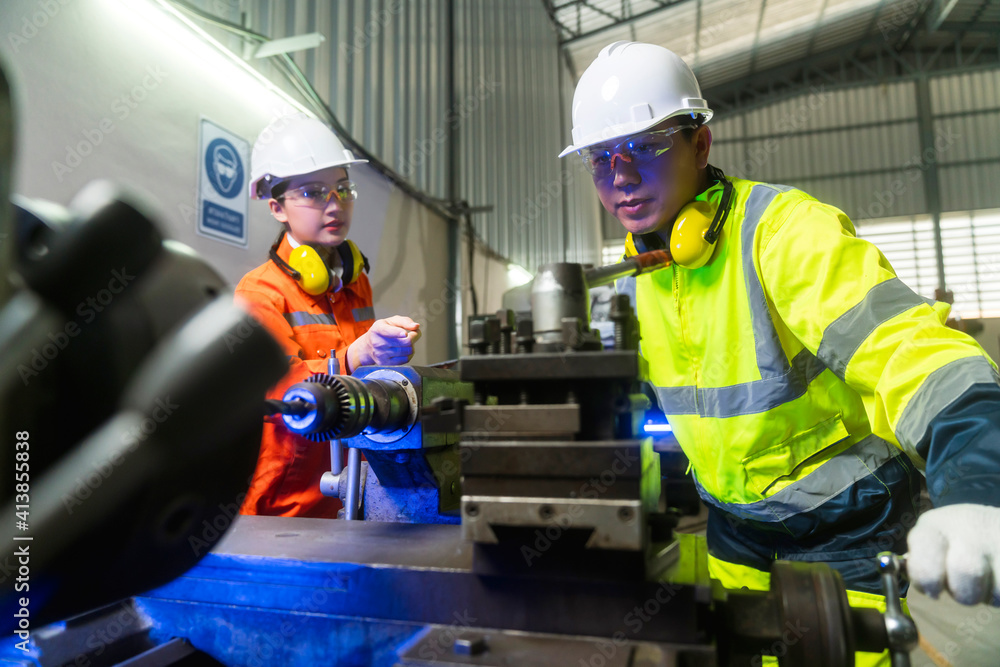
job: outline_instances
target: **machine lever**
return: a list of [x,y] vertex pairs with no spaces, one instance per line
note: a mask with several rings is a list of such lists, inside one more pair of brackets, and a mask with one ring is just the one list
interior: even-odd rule
[[900,577],[905,575],[905,556],[901,557],[891,552],[883,552],[878,555],[883,590],[886,600],[885,624],[892,667],[911,667],[910,652],[918,645],[919,637],[914,620],[903,612],[900,601]]

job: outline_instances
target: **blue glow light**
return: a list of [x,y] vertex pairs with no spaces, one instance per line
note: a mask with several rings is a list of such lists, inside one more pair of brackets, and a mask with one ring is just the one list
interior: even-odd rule
[[669,424],[663,423],[665,424],[644,424],[644,431],[647,433],[665,433],[672,432],[672,428]]

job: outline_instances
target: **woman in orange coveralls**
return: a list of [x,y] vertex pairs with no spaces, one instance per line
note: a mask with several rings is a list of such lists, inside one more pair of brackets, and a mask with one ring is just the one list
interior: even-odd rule
[[[366,365],[396,365],[406,363],[413,356],[413,345],[419,336],[419,324],[404,316],[375,320],[371,288],[366,275],[368,261],[347,237],[357,191],[348,174],[348,166],[360,163],[325,124],[303,114],[277,119],[262,132],[254,145],[251,168],[250,197],[268,201],[271,213],[283,227],[267,262],[247,273],[236,288],[236,298],[285,348],[290,364],[289,372],[267,395],[280,400],[288,387],[316,373],[326,373],[332,349],[342,374]],[[318,485],[323,472],[330,469],[330,448],[290,432],[277,414],[266,418],[258,463],[240,513],[335,518],[341,502],[321,495]]]

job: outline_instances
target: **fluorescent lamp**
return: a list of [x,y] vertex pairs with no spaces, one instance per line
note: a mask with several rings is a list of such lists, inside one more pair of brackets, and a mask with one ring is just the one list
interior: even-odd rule
[[318,47],[325,39],[323,35],[319,33],[314,32],[306,34],[271,40],[260,45],[256,50],[254,54],[254,58],[263,58]]
[[644,431],[647,433],[665,433],[672,432],[672,427],[668,424],[644,424]]
[[517,287],[528,283],[532,281],[535,276],[519,265],[511,262],[508,266],[508,273],[507,275],[509,287]]
[[117,4],[155,29],[157,36],[176,44],[186,51],[197,53],[204,50],[204,45],[209,45],[209,52],[213,51],[240,70],[249,75],[268,92],[275,94],[294,109],[315,117],[315,112],[308,108],[214,38],[167,0],[147,0],[143,2],[135,0],[118,0]]

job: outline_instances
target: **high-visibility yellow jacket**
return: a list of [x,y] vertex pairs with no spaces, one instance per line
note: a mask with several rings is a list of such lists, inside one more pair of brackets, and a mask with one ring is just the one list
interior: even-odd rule
[[[724,513],[730,523],[714,541],[718,556],[765,570],[775,557],[855,562],[890,546],[876,538],[905,518],[917,489],[911,459],[919,468],[927,465],[932,496],[957,502],[972,500],[948,464],[950,443],[930,444],[935,419],[955,406],[958,398],[985,387],[999,415],[997,368],[972,337],[944,326],[949,305],[921,298],[903,284],[874,244],[858,239],[847,215],[794,188],[734,179],[733,205],[710,263],[697,270],[673,267],[620,282],[618,290],[632,293],[640,325],[641,353],[662,408],[693,467],[699,492],[710,508]],[[992,493],[997,505],[998,455],[986,456],[990,480],[972,483],[970,496]],[[1000,448],[999,419],[981,426],[980,435],[998,438],[993,447]],[[643,250],[647,235],[627,241],[626,255]],[[718,183],[698,197],[718,201],[722,188]],[[877,593],[877,576],[862,576]]]

